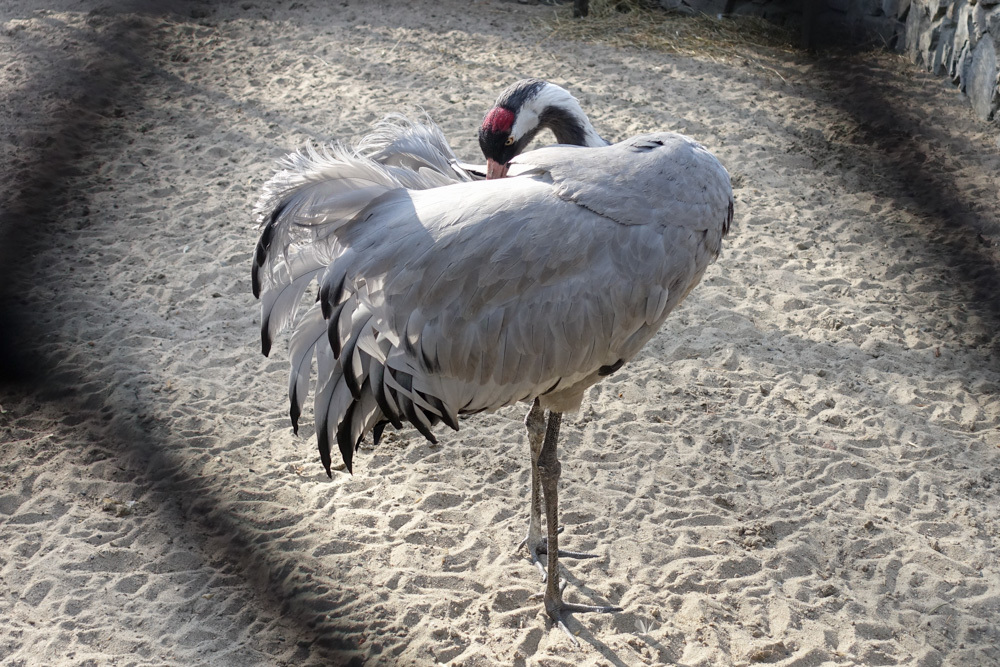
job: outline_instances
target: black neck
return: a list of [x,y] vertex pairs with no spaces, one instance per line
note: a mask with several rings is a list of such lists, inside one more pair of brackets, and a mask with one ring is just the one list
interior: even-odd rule
[[[547,128],[554,133],[557,143],[570,145],[585,146],[594,143],[594,138],[598,137],[591,127],[589,135],[585,123],[587,119],[581,119],[575,114],[564,108],[556,106],[546,106],[539,115],[539,129]],[[605,145],[609,142],[602,140]]]

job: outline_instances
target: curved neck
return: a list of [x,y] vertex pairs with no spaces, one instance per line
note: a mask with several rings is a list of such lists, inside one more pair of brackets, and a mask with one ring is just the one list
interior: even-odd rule
[[563,144],[592,147],[606,146],[610,143],[602,138],[596,131],[576,98],[563,88],[551,83],[545,83],[536,93],[524,102],[512,130],[514,136],[524,136],[530,138],[543,128],[547,128],[553,132],[558,143]]

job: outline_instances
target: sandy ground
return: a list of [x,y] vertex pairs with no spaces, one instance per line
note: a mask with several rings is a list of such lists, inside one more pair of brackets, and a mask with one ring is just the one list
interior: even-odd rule
[[[0,101],[3,364],[10,381],[0,391],[0,665],[753,665],[1000,665],[1000,392],[997,203],[1000,169],[996,128],[976,121],[949,84],[886,54],[819,58],[765,49],[733,58],[684,57],[559,40],[540,24],[554,9],[494,1],[176,3],[13,2],[0,6]],[[293,437],[286,416],[284,343],[267,360],[259,354],[257,304],[250,295],[251,207],[276,158],[311,141],[358,138],[385,112],[423,108],[440,124],[461,157],[478,159],[474,130],[500,88],[529,74],[550,79],[575,91],[601,133],[612,139],[665,128],[691,134],[717,153],[735,178],[738,220],[723,257],[637,360],[590,392],[583,410],[564,421],[562,496],[565,546],[601,553],[595,561],[567,562],[568,600],[621,604],[622,614],[579,617],[572,625],[582,644],[575,649],[529,597],[541,588],[538,574],[517,546],[527,523],[528,460],[519,407],[469,419],[434,447],[408,429],[356,457],[354,476],[324,477],[310,430]]]

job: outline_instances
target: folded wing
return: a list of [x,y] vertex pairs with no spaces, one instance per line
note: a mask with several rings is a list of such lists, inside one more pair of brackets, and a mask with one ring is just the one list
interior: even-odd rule
[[[719,241],[731,222],[731,192],[725,170],[696,144],[668,134],[642,137],[607,148],[545,149],[519,157],[528,175],[498,181],[463,183],[423,190],[390,189],[387,181],[377,181],[385,190],[354,215],[290,251],[289,268],[301,253],[329,264],[312,269],[321,273],[319,299],[294,326],[290,388],[293,421],[301,415],[314,354],[319,378],[314,405],[321,456],[329,469],[331,441],[336,441],[349,470],[354,450],[367,432],[407,421],[432,440],[432,427],[441,420],[457,429],[459,414],[488,410],[537,397],[556,410],[577,408],[586,388],[636,354],[719,253]],[[308,203],[302,209],[319,219],[322,208]]]

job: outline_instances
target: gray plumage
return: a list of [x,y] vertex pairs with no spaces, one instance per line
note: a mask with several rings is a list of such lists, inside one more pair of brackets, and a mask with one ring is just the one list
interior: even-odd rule
[[331,258],[322,237],[333,233],[379,196],[396,188],[423,189],[472,180],[476,174],[461,166],[438,127],[431,122],[416,122],[399,115],[390,115],[353,149],[338,143],[319,149],[311,146],[283,158],[254,208],[254,214],[262,223],[252,270],[252,292],[262,300],[262,349],[268,355],[274,335],[295,320],[303,293],[323,271]]
[[[432,442],[439,421],[458,431],[460,416],[525,401],[532,403],[525,420],[531,459],[531,492],[527,535],[523,543],[547,584],[542,598],[549,617],[576,643],[565,622],[568,613],[621,611],[617,606],[564,603],[558,561],[595,555],[559,550],[557,450],[562,411],[578,409],[586,389],[633,358],[696,284],[719,252],[734,215],[730,178],[720,163],[694,140],[672,133],[642,135],[612,146],[599,136],[570,93],[548,82],[528,78],[507,88],[484,118],[478,134],[490,179],[458,162],[437,127],[392,116],[352,151],[341,146],[291,155],[268,185],[257,209],[263,228],[254,258],[253,287],[262,307],[262,347],[266,355],[276,332],[290,326],[290,414],[296,430],[316,368],[313,408],[321,460],[329,474],[333,440],[350,472],[355,450],[370,431],[376,444],[385,425],[409,423]],[[518,155],[542,127],[586,148],[556,146]],[[542,536],[542,504],[547,534]]]
[[[318,379],[314,410],[323,463],[330,471],[330,441],[336,441],[349,471],[354,451],[366,433],[385,423],[409,422],[429,438],[439,420],[457,429],[458,416],[539,398],[542,407],[559,412],[578,408],[586,389],[641,349],[718,255],[732,219],[732,196],[728,173],[714,157],[694,141],[675,133],[648,134],[602,148],[549,147],[513,159],[521,175],[494,181],[461,182],[458,174],[445,173],[453,164],[416,158],[384,164],[356,151],[337,149],[327,154],[300,154],[287,161],[285,173],[271,184],[259,209],[267,213],[253,271],[261,299],[264,348],[283,325],[292,326],[290,390],[293,422],[302,412],[315,357]],[[302,296],[314,281],[320,286],[319,300],[309,305]]]

